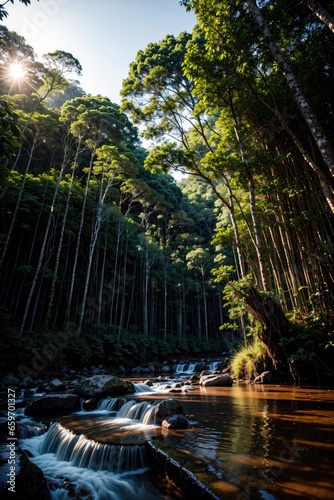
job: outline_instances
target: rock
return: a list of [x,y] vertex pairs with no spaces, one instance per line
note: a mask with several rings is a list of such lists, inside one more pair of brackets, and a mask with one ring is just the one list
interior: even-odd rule
[[199,372],[203,370],[205,370],[206,363],[204,362],[201,362],[197,363],[197,364],[195,368],[195,371]]
[[172,371],[171,367],[169,365],[165,365],[161,368],[161,372],[166,373],[168,373]]
[[100,368],[96,367],[92,367],[91,373],[94,375],[99,375],[103,372],[102,371]]
[[184,415],[180,414],[174,414],[167,417],[163,420],[161,424],[163,428],[177,429],[181,429],[189,427],[189,423],[188,420]]
[[95,398],[90,398],[86,400],[85,400],[83,404],[83,409],[89,411],[95,410],[97,406],[97,399]]
[[194,381],[199,381],[200,379],[200,377],[196,374],[192,374],[190,378],[189,377],[189,381],[193,382]]
[[133,382],[128,380],[127,379],[126,383],[128,387],[128,389],[127,393],[128,393],[132,394],[136,392],[136,388]]
[[205,387],[206,386],[232,386],[233,383],[233,379],[228,375],[207,375],[209,376],[205,376],[201,377],[200,384],[201,385]]
[[30,387],[34,384],[33,379],[29,376],[28,376],[24,378],[20,384],[21,387],[24,388]]
[[25,410],[25,414],[29,416],[39,416],[49,414],[58,413],[62,413],[70,411],[76,411],[80,409],[80,399],[78,395],[72,394],[49,394],[35,400],[30,403]]
[[163,420],[165,420],[168,416],[176,414],[183,414],[183,410],[182,407],[178,401],[174,399],[170,399],[162,401],[156,406],[155,411],[155,420],[157,424],[161,424]]
[[7,444],[0,444],[0,496],[3,500],[17,498],[17,499],[34,500],[51,500],[51,495],[42,471],[40,468],[31,462],[23,451],[19,447],[15,446],[15,471],[13,475],[13,484],[16,490],[8,490],[12,487],[11,482],[10,470],[8,462],[8,455],[10,451]]
[[272,380],[272,374],[268,371],[266,371],[262,373],[254,379],[254,383],[259,384],[263,384],[270,383]]
[[75,388],[75,392],[80,395],[89,397],[123,395],[131,392],[130,387],[127,382],[112,375],[96,375],[91,377],[83,379],[79,382]]
[[49,383],[48,388],[52,391],[65,391],[66,389],[66,385],[58,379],[54,379]]
[[4,385],[5,386],[9,387],[13,386],[17,386],[20,384],[20,380],[11,374],[9,374],[4,377],[3,377],[1,381]]
[[143,383],[145,384],[149,387],[153,387],[154,384],[153,383],[151,380],[147,380]]

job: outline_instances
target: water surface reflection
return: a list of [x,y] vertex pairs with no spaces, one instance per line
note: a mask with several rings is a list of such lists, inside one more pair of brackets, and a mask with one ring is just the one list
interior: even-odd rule
[[170,444],[200,457],[219,478],[232,483],[240,489],[240,498],[273,498],[286,499],[303,498],[334,499],[334,479],[333,475],[334,453],[334,413],[333,390],[274,386],[235,385],[227,388],[198,388],[196,392],[176,396],[181,401],[185,411],[196,423],[188,430],[165,434],[164,439]]

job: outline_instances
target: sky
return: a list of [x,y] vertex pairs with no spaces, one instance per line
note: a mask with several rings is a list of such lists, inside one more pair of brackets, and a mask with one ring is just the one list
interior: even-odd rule
[[194,14],[186,11],[179,4],[179,0],[94,0],[38,0],[31,0],[31,5],[27,6],[15,0],[14,4],[7,3],[6,7],[9,15],[2,23],[9,29],[24,37],[29,45],[33,48],[39,58],[45,53],[60,50],[72,53],[79,61],[83,68],[83,73],[79,80],[84,91],[93,95],[101,94],[110,98],[112,102],[121,103],[119,94],[123,81],[127,76],[130,63],[135,60],[138,50],[143,50],[151,42],[159,42],[168,34],[177,36],[182,31],[191,31],[196,22]]

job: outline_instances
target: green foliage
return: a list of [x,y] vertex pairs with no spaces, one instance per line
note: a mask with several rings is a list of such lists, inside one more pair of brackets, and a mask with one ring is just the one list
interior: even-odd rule
[[[0,5],[0,21],[1,21],[8,16],[8,12],[5,9],[5,4],[8,3],[8,0],[5,2],[6,3]],[[18,0],[25,5],[29,5],[31,2],[31,0]],[[14,4],[14,0],[9,0],[12,4]]]
[[21,130],[18,125],[18,117],[9,104],[4,99],[0,99],[0,186],[3,185],[7,177],[7,164],[9,160],[11,160],[19,147],[20,141],[23,137]]
[[265,350],[263,344],[259,340],[255,338],[250,344],[243,346],[235,353],[230,361],[229,366],[234,377],[239,379],[244,378],[251,379],[257,376],[264,368],[264,363],[266,358],[265,354]]

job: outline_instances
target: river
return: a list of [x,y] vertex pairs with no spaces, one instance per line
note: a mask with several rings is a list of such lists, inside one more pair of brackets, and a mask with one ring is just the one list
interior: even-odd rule
[[[139,462],[134,461],[131,451],[132,466],[124,469],[99,467],[98,461],[89,462],[76,459],[77,455],[83,456],[83,449],[88,456],[98,451],[100,456],[109,456],[104,448],[99,449],[93,438],[105,442],[100,436],[107,430],[118,425],[121,429],[118,434],[140,435],[162,439],[170,446],[179,448],[195,460],[199,458],[216,479],[239,489],[239,499],[325,499],[332,500],[334,496],[334,410],[333,389],[271,385],[235,384],[231,387],[207,388],[197,387],[192,391],[176,394],[168,394],[160,386],[150,389],[142,385],[133,399],[134,406],[125,407],[126,401],[118,402],[118,406],[123,405],[123,412],[114,411],[115,403],[111,398],[90,414],[82,412],[71,417],[60,431],[54,428],[45,434],[21,440],[21,444],[44,471],[53,486],[52,497],[56,499],[82,498],[92,500],[144,500],[185,498],[147,467],[141,453]],[[154,427],[147,415],[152,414],[152,407],[158,400],[177,397],[191,422],[189,429],[171,431]],[[74,443],[71,425],[77,435],[86,434],[87,438]]]

